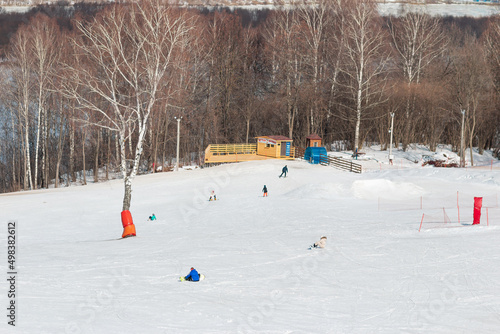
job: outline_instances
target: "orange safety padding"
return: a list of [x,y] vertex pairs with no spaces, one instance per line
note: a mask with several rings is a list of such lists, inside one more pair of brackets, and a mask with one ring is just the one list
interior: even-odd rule
[[136,231],[134,223],[126,226],[125,225],[124,230],[122,236],[122,238],[133,236],[136,236]]
[[133,225],[133,222],[131,214],[129,210],[125,210],[121,212],[121,216],[122,224],[124,228],[129,225]]

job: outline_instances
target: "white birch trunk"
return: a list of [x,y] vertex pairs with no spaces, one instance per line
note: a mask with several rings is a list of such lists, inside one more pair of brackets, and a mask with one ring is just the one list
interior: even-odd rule
[[37,127],[36,136],[35,153],[34,176],[34,188],[37,189],[38,187],[38,161],[39,151],[40,141],[41,121],[41,111],[39,106],[37,117]]
[[69,171],[68,180],[72,179],[71,180],[71,182],[76,182],[76,179],[74,169],[74,161],[75,141],[75,129],[73,123],[70,127],[70,145],[69,166]]
[[29,180],[29,184],[30,190],[33,190],[33,185],[31,169],[31,162],[30,164],[31,159],[30,154],[29,133],[29,122],[28,111],[26,110],[24,114],[25,128],[24,127],[25,136],[24,141],[25,139],[25,156],[26,170],[25,179]]

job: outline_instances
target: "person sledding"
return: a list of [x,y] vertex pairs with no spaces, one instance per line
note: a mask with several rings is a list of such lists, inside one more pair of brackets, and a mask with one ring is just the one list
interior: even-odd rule
[[279,178],[284,177],[286,177],[286,175],[288,171],[287,165],[286,165],[282,168],[282,172],[280,176],[279,177]]
[[197,271],[197,270],[192,267],[191,268],[190,272],[187,276],[183,277],[180,277],[180,280],[183,281],[191,281],[196,282],[200,280],[200,275]]
[[310,248],[325,248],[326,246],[327,237],[326,236],[322,236],[319,241],[315,242]]

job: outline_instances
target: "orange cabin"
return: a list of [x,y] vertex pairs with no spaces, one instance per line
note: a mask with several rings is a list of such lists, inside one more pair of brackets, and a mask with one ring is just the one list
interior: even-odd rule
[[316,134],[312,134],[306,137],[306,147],[321,147],[322,145],[322,139]]
[[257,137],[257,155],[267,156],[273,158],[283,158],[285,159],[290,158],[294,158],[294,151],[292,145],[292,139],[279,135],[274,136],[261,136]]
[[212,144],[207,147],[205,151],[205,163],[217,163],[234,162],[269,159],[288,159],[293,160],[295,157],[295,147],[292,146],[292,140],[284,136],[261,136],[257,137],[257,143],[251,144]]

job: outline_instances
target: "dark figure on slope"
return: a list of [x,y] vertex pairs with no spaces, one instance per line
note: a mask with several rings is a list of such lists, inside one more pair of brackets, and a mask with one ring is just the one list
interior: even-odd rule
[[263,197],[267,197],[268,195],[268,191],[266,185],[264,185],[262,192],[263,190]]
[[282,176],[285,177],[286,177],[286,175],[288,171],[287,165],[285,165],[282,170],[282,172],[280,176],[279,175],[280,179]]

